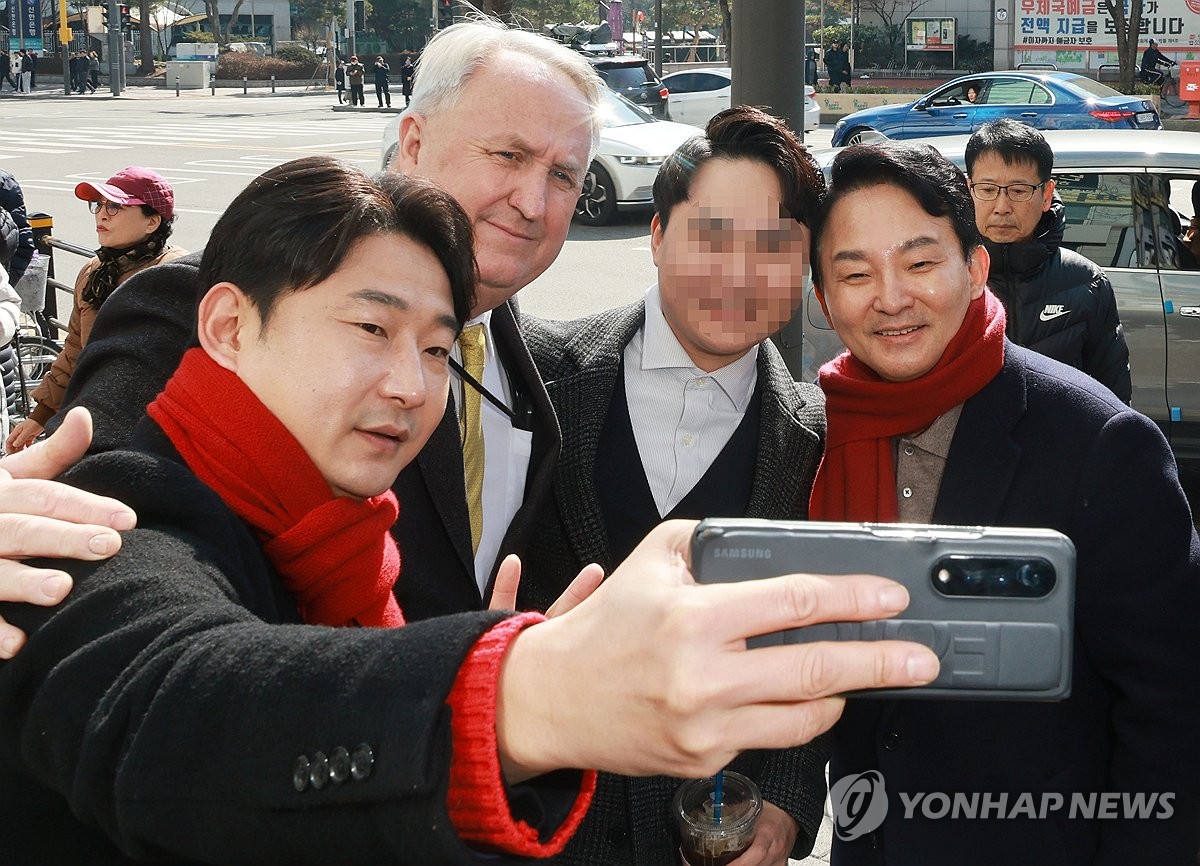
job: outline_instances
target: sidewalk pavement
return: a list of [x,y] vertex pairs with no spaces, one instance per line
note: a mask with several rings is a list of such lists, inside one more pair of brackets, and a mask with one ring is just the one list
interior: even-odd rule
[[[38,86],[32,93],[19,93],[6,89],[0,92],[0,99],[39,101],[50,99],[107,100],[122,99],[145,100],[185,98],[211,98],[213,94],[209,87],[194,89],[181,89],[177,98],[174,87],[157,84],[150,85],[142,84],[128,85],[118,97],[114,97],[108,85],[103,83],[94,94],[64,93],[61,82],[47,76],[45,82],[40,77]],[[249,98],[278,96],[319,97],[324,96],[336,105],[336,93],[334,88],[298,86],[277,86],[274,93],[267,87],[254,87],[243,93],[240,87],[220,87],[216,88],[216,96],[234,96],[238,98]]]

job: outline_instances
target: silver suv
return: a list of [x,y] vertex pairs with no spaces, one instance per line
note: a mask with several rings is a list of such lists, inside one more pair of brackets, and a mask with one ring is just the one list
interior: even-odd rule
[[[1181,465],[1200,470],[1200,270],[1183,248],[1179,236],[1191,220],[1191,187],[1200,181],[1200,134],[1189,132],[1119,130],[1043,131],[1055,154],[1055,186],[1065,205],[1067,222],[1063,243],[1104,268],[1113,286],[1129,349],[1133,388],[1132,405],[1163,428]],[[799,380],[814,381],[819,366],[843,350],[809,285],[802,308],[780,337],[791,368]],[[962,167],[967,135],[926,140]],[[824,165],[830,165],[836,150],[817,154]]]

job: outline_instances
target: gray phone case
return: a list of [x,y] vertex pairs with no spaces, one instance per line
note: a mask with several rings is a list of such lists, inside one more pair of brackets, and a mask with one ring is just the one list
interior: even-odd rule
[[[905,585],[910,593],[910,607],[893,619],[864,622],[820,624],[761,636],[750,641],[752,647],[817,641],[899,639],[917,641],[933,649],[942,661],[939,677],[926,687],[860,692],[863,697],[1036,700],[1062,700],[1070,695],[1075,555],[1073,542],[1053,530],[885,524],[865,524],[729,519],[707,519],[698,526],[693,540],[692,567],[698,583],[741,581],[792,573],[884,575]],[[1053,587],[1041,597],[948,596],[936,587],[935,567],[949,557],[1034,559],[1048,563],[1055,575]]]

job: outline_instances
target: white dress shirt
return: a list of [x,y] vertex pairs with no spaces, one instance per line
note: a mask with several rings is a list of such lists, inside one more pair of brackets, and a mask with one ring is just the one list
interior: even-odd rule
[[645,322],[624,350],[624,375],[628,410],[641,462],[660,516],[666,516],[699,482],[740,425],[757,383],[757,345],[740,358],[709,374],[696,367],[673,333],[663,314],[657,284],[647,292]]
[[[479,545],[475,557],[475,578],[482,594],[485,590],[509,525],[522,505],[532,446],[532,432],[514,428],[509,417],[485,398],[481,398],[481,418],[484,443],[484,474],[482,494],[482,528]],[[514,402],[508,378],[496,350],[495,339],[490,326],[491,310],[469,321],[466,325],[482,323],[485,329],[486,341],[483,382],[485,388],[511,408]],[[456,375],[451,375],[451,386],[457,412],[461,422],[464,382]],[[453,357],[461,363],[461,356],[456,342],[452,352]]]

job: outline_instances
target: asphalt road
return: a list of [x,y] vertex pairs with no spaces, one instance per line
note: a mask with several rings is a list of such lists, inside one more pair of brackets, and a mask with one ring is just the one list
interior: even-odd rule
[[[21,183],[30,209],[53,215],[55,236],[89,248],[96,244],[93,217],[72,192],[80,180],[102,181],[129,164],[151,167],[169,179],[176,190],[177,221],[174,242],[189,250],[201,249],[221,212],[252,177],[274,165],[309,154],[330,153],[374,171],[379,166],[379,141],[390,113],[333,111],[331,94],[236,95],[193,90],[175,98],[173,91],[134,87],[120,99],[86,96],[0,96],[0,166],[13,173]],[[573,226],[562,255],[544,275],[520,294],[523,307],[534,314],[555,318],[571,318],[634,300],[655,280],[649,251],[648,210],[620,214],[615,225],[597,228]],[[58,251],[55,260],[57,278],[71,284],[84,259]],[[812,136],[815,143],[828,144],[828,131]],[[60,294],[60,311],[69,310],[69,298]]]

